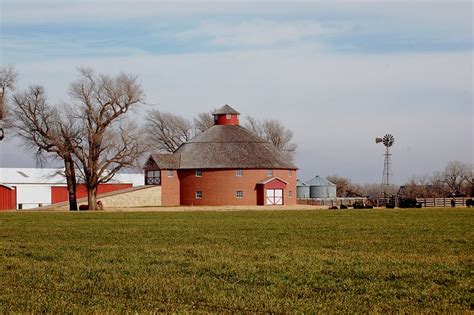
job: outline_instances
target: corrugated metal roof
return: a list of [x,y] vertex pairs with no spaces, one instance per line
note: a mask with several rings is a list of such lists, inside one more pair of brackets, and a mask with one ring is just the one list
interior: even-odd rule
[[[66,185],[66,178],[61,174],[65,173],[63,168],[0,168],[0,183],[8,185],[23,184],[36,184],[59,185]],[[144,178],[143,173],[117,173],[109,183],[130,183],[134,186],[144,185]]]
[[332,187],[336,186],[335,184],[329,181],[325,178],[322,177],[318,175],[306,182],[304,183],[308,186],[332,186]]
[[297,187],[302,187],[307,186],[305,183],[298,179],[297,180]]

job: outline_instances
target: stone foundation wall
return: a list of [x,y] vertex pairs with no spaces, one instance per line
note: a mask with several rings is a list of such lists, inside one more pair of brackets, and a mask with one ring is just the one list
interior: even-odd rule
[[162,206],[162,193],[161,186],[148,186],[144,188],[109,196],[100,197],[99,200],[103,203],[104,209],[111,208],[118,208],[139,207],[143,207]]

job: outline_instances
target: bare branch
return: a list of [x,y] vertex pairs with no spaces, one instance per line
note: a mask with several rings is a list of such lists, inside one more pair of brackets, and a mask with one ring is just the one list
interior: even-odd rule
[[269,120],[260,121],[252,117],[247,116],[244,126],[255,135],[271,143],[279,150],[283,153],[287,155],[291,159],[293,159],[297,148],[296,144],[292,142],[293,138],[293,132],[285,127],[282,123],[276,120],[268,119]]
[[184,143],[188,141],[193,136],[192,129],[192,124],[187,120],[182,117],[169,113],[161,112],[157,110],[151,110],[148,115],[146,125],[146,132],[148,135],[148,142],[153,145],[155,150],[163,152],[174,152]]
[[204,113],[199,113],[197,117],[193,119],[194,127],[196,131],[196,133],[201,133],[212,127],[214,124],[214,119],[211,112],[208,112]]

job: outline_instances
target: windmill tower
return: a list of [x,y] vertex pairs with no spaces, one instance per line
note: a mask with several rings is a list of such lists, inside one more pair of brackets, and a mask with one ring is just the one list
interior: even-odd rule
[[393,176],[391,168],[391,158],[390,147],[393,146],[393,145],[395,141],[394,137],[390,134],[386,134],[383,138],[376,138],[375,141],[377,143],[383,143],[385,147],[384,162],[384,167],[382,181],[382,193],[384,197],[387,197],[391,183],[392,176]]

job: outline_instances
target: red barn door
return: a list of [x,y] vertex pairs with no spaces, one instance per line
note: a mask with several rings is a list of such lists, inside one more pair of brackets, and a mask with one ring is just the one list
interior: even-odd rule
[[16,209],[16,191],[15,187],[6,186],[0,184],[0,211],[3,210],[9,210]]

